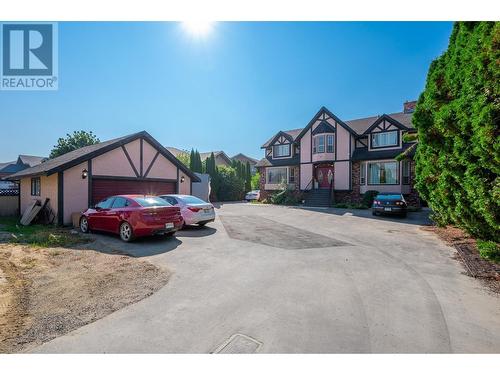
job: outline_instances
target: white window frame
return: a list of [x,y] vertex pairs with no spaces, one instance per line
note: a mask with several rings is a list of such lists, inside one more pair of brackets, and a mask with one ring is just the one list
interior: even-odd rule
[[[334,134],[327,134],[326,137],[326,152],[329,153],[333,153],[335,149],[334,144],[335,140],[334,139]],[[329,146],[331,146],[331,151],[329,150]],[[329,141],[329,140],[331,140],[331,145]]]
[[[397,161],[391,161],[387,160],[389,161],[377,161],[367,162],[367,184],[370,185],[399,185],[400,176],[399,175],[399,162]],[[379,182],[370,182],[372,181],[371,174],[371,168],[370,166],[374,164],[395,164],[396,166],[396,182],[394,183],[380,182],[380,176],[379,178]]]
[[361,163],[360,168],[360,185],[365,185],[366,183],[366,174],[367,168],[366,163]]
[[274,182],[270,182],[269,179],[269,172],[273,170],[281,169],[285,169],[286,171],[286,183],[288,183],[289,179],[289,168],[287,167],[270,167],[266,168],[266,184],[273,185],[278,185],[282,183],[284,181]]
[[[379,132],[373,133],[371,135],[371,148],[382,148],[389,147],[398,146],[398,130],[392,130],[390,131]],[[376,145],[374,141],[376,137],[385,138],[385,141],[389,140],[388,139],[388,135],[393,133],[396,135],[395,138],[394,143],[388,143],[380,144]]]
[[[291,144],[289,143],[287,144],[283,144],[273,145],[272,147],[273,158],[281,158],[290,157],[291,155]],[[288,151],[289,152],[285,155],[277,155],[275,151],[277,149],[282,149],[283,147],[287,147]]]

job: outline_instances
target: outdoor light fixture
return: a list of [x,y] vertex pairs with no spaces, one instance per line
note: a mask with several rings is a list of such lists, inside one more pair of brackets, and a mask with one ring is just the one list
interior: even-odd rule
[[85,168],[83,171],[82,169],[82,179],[86,179],[88,176],[88,172]]
[[180,182],[183,183],[185,181],[185,177],[183,176],[181,176]]

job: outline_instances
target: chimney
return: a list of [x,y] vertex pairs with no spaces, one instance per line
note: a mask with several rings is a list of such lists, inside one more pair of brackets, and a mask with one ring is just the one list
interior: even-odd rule
[[417,101],[405,101],[403,107],[403,112],[406,113],[412,113],[414,112]]

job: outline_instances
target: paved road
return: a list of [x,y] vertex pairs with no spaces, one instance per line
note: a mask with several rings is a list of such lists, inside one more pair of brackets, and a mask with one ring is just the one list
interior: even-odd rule
[[120,249],[174,271],[170,282],[153,296],[36,348],[36,352],[117,353],[172,353],[247,352],[297,353],[442,352],[500,352],[500,298],[488,293],[478,281],[464,275],[462,266],[452,258],[454,251],[439,241],[432,233],[421,230],[418,224],[426,221],[425,213],[411,214],[407,220],[373,218],[363,210],[351,215],[344,210],[314,210],[245,204],[226,204],[219,208],[217,221],[205,229],[195,228],[178,233],[177,240],[149,239],[126,245],[111,236],[100,235],[96,244],[103,249]]

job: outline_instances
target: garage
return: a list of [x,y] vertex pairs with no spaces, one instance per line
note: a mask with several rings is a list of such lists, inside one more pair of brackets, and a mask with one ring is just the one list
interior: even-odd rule
[[106,197],[122,194],[137,194],[154,195],[178,193],[183,194],[192,194],[192,182],[200,182],[199,178],[166,149],[163,145],[146,132],[137,133],[83,147],[19,172],[9,177],[10,180],[18,181],[20,185],[20,203],[21,213],[35,201],[45,202],[48,198],[48,205],[57,219],[57,224],[64,225],[71,223],[72,214],[82,212]]
[[176,182],[153,181],[149,180],[125,179],[98,179],[94,178],[92,182],[92,203],[94,205],[103,199],[112,195],[133,194],[155,195],[170,194],[176,194]]

